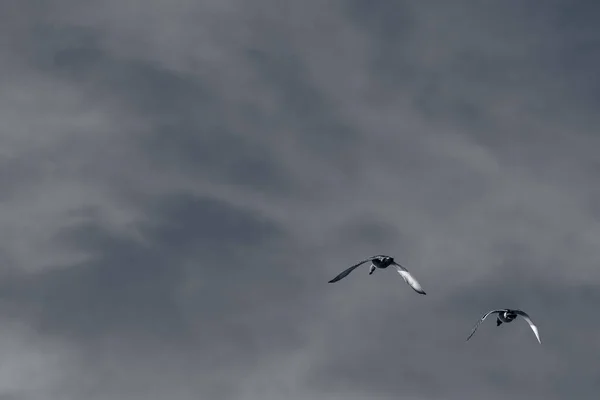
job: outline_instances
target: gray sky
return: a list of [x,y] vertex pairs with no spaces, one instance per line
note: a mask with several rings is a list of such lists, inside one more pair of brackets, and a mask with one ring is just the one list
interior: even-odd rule
[[[284,400],[596,399],[600,390],[600,324],[595,307],[600,301],[599,81],[600,3],[589,0],[379,1],[171,0],[39,1],[7,0],[0,7],[0,400]],[[422,284],[428,296],[418,296],[391,270],[368,276],[367,265],[333,286],[326,282],[353,262],[378,253],[394,255]],[[490,318],[467,344],[464,340],[479,317],[491,308],[517,307],[528,311],[541,330],[541,347],[523,320],[497,328]]]

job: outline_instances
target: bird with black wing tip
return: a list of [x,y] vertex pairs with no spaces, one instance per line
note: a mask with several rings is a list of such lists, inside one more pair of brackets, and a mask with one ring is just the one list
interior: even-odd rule
[[493,314],[497,314],[496,326],[498,327],[503,323],[509,323],[516,319],[519,315],[527,322],[534,333],[539,343],[541,344],[541,340],[539,334],[537,326],[533,323],[529,315],[525,312],[521,310],[515,309],[498,309],[490,311],[483,315],[473,328],[471,334],[467,337],[467,341],[471,338],[479,326],[489,315]]
[[329,283],[334,283],[344,278],[352,272],[356,268],[368,262],[372,262],[369,269],[369,275],[372,275],[376,269],[385,269],[391,266],[393,266],[409,286],[418,293],[424,295],[426,294],[419,282],[418,282],[406,268],[396,262],[393,257],[382,255],[377,255],[368,258],[348,268],[329,281]]

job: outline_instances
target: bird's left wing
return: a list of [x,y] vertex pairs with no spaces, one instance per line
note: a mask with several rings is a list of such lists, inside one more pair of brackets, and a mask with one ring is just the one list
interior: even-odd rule
[[378,256],[373,256],[358,263],[348,268],[329,281],[328,283],[333,283],[338,281],[342,279],[348,275],[355,269],[361,265],[367,262],[371,261],[377,257]]
[[501,310],[494,310],[490,311],[483,315],[480,319],[475,325],[472,330],[472,331],[465,341],[467,341],[472,337],[479,326],[490,314],[495,313],[499,313],[505,311],[504,309],[499,309]]

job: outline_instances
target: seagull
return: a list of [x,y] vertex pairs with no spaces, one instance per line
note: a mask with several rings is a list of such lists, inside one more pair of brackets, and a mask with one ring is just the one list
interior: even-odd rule
[[541,340],[539,334],[538,329],[531,319],[527,313],[521,310],[515,309],[499,309],[490,311],[483,316],[477,323],[474,327],[471,333],[467,339],[467,341],[471,338],[479,326],[489,315],[494,313],[498,314],[496,322],[496,327],[500,326],[503,322],[508,323],[512,322],[517,316],[521,316],[528,323],[535,335],[539,343],[541,344]]
[[365,263],[371,262],[369,271],[369,275],[372,275],[377,268],[381,269],[385,269],[392,265],[396,268],[397,272],[400,274],[407,284],[411,286],[416,292],[424,295],[426,294],[417,280],[408,272],[406,268],[395,262],[394,258],[386,255],[375,255],[377,256],[370,257],[348,268],[329,281],[329,283],[334,283],[342,279],[351,273],[355,269]]

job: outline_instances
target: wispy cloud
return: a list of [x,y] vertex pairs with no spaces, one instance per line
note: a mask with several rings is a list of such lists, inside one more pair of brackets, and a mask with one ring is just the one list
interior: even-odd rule
[[[428,2],[311,1],[299,3],[221,1],[81,2],[54,0],[43,3],[22,1],[0,7],[1,44],[0,139],[0,311],[4,329],[0,346],[7,362],[0,364],[0,399],[263,399],[463,399],[467,397],[530,399],[595,398],[599,386],[595,371],[599,326],[592,318],[600,276],[596,267],[599,253],[597,95],[598,4],[590,1]],[[380,271],[369,278],[364,267],[334,286],[326,281],[355,261],[380,252],[393,255],[418,277],[429,296],[416,296],[395,273]],[[487,323],[468,345],[463,340],[482,313],[497,306],[527,309],[538,324],[544,345],[539,346],[523,321],[497,328]]]

